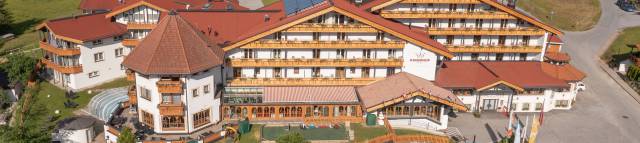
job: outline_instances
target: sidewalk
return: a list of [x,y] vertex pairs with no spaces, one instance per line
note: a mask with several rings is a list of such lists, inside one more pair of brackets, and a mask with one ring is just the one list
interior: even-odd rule
[[[598,60],[598,66],[604,71],[621,87],[633,98],[637,101],[636,102],[640,103],[640,95],[631,87],[619,76],[617,72],[614,71],[605,64],[604,61],[600,60]],[[587,88],[589,88],[588,86]]]

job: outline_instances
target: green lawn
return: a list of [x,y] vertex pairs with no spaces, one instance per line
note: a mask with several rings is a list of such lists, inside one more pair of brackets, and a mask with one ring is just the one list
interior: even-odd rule
[[421,131],[410,129],[395,129],[396,135],[412,135],[425,134],[429,134],[429,133]]
[[0,50],[5,50],[18,48],[29,49],[36,48],[37,44],[38,36],[33,27],[48,19],[70,16],[73,14],[79,14],[81,13],[78,7],[80,0],[6,0],[7,4],[6,8],[12,15],[14,22],[13,22],[11,31],[17,35],[16,39],[11,40],[4,43],[0,43]]
[[352,123],[351,125],[351,129],[354,130],[355,142],[363,142],[369,139],[370,139],[387,134],[387,131],[385,127],[383,126],[367,126],[363,124],[357,123]]
[[571,31],[584,31],[592,28],[596,24],[601,14],[600,3],[596,0],[519,0],[516,5],[546,23],[554,26],[559,29]]
[[292,132],[298,132],[302,134],[306,140],[347,140],[348,135],[346,130],[344,127],[338,128],[324,128],[304,129],[300,129],[299,126],[291,126],[291,129],[287,131],[285,126],[272,126],[270,127],[264,127],[262,131],[263,138],[266,140],[275,140],[282,135],[288,134]]
[[603,60],[608,61],[612,60],[617,61],[623,60],[628,58],[632,49],[636,52],[638,52],[638,50],[634,49],[634,45],[640,43],[640,27],[630,27],[632,28],[627,28],[622,31],[618,36],[611,44],[609,48],[605,51],[601,57]]
[[260,124],[253,124],[252,123],[250,132],[243,135],[242,134],[239,140],[240,143],[255,143],[259,142],[260,134],[263,131],[261,130],[264,125]]
[[264,6],[265,6],[269,5],[278,1],[279,0],[261,0]]

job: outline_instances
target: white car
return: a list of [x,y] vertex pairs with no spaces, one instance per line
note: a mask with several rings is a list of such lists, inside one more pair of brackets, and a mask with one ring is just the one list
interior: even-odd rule
[[583,91],[586,90],[586,85],[582,82],[578,82],[576,85],[576,89],[579,91]]

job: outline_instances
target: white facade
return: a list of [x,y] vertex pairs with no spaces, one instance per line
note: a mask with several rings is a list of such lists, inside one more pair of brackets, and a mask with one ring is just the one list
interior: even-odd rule
[[[504,112],[510,108],[515,112],[541,112],[539,111],[547,112],[553,110],[566,110],[570,109],[575,101],[577,93],[576,83],[570,83],[571,87],[569,88],[542,88],[543,92],[537,93],[527,93],[513,94],[513,91],[506,89],[508,90],[506,94],[485,94],[488,92],[474,92],[469,95],[457,95],[469,110],[470,111],[483,111],[488,110]],[[513,100],[509,106],[510,98]],[[504,85],[499,87],[505,89]]]
[[[156,83],[161,80],[161,76],[157,75],[150,75],[146,76],[136,73],[136,85],[137,89],[138,113],[141,123],[143,118],[143,112],[149,113],[153,115],[154,131],[158,133],[191,133],[199,129],[218,122],[220,121],[220,97],[216,97],[217,86],[222,80],[220,75],[221,71],[220,67],[216,67],[196,74],[188,75],[181,75],[179,79],[182,83],[183,90],[182,94],[171,94],[179,96],[179,101],[173,101],[176,102],[181,102],[184,106],[184,130],[176,130],[166,131],[162,129],[162,118],[158,106],[163,102],[161,97],[163,97],[162,93],[159,92]],[[209,110],[209,123],[196,127],[194,125],[194,114],[205,110]],[[142,96],[146,93],[143,93],[145,89],[149,91],[148,99]]]

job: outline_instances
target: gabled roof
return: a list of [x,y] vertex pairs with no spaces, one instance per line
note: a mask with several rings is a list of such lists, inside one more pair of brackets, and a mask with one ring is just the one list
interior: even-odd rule
[[357,103],[358,99],[356,91],[354,87],[350,86],[321,86],[317,87],[311,86],[301,86],[297,87],[264,87],[263,100],[264,103]]
[[371,111],[406,100],[413,96],[422,96],[440,103],[451,106],[457,109],[466,110],[462,102],[458,97],[454,95],[448,90],[440,87],[427,80],[405,72],[402,72],[389,76],[384,79],[375,82],[368,85],[357,88],[358,93],[363,105],[367,111]]
[[550,88],[557,87],[561,88],[568,87],[568,84],[563,80],[547,74],[543,69],[543,62],[527,62],[511,61],[489,62],[467,61],[449,61],[443,63],[443,67],[437,71],[435,81],[437,85],[447,88],[469,88],[479,90],[481,90],[501,84],[517,89],[532,88]]
[[[480,1],[512,15],[528,22],[529,22],[550,32],[558,35],[562,35],[564,33],[563,32],[530,16],[519,11],[515,9],[509,7],[502,4],[496,0],[478,0]],[[399,2],[403,0],[374,0],[361,6],[359,7],[362,9],[373,11],[378,10],[385,7]]]
[[213,1],[209,2],[209,0],[125,0],[126,2],[125,4],[121,4],[113,7],[111,12],[105,16],[107,17],[111,17],[131,9],[141,6],[147,6],[162,12],[167,12],[172,10],[176,10],[187,9],[187,4],[189,5],[189,9],[203,9],[206,5],[211,6],[204,9],[217,9],[219,10],[226,9],[228,4],[230,4],[234,10],[248,10],[248,8],[241,6],[237,0],[223,1]]
[[292,15],[283,16],[279,19],[273,18],[269,21],[258,24],[252,29],[241,35],[235,40],[228,41],[229,45],[224,48],[226,50],[230,50],[244,45],[273,33],[284,30],[290,27],[316,17],[323,14],[334,11],[355,19],[365,24],[370,25],[377,29],[391,34],[395,36],[408,41],[421,47],[443,56],[450,58],[454,56],[441,44],[431,39],[429,39],[426,33],[416,32],[416,30],[402,24],[390,21],[379,16],[367,12],[344,0],[326,0],[325,2],[318,4]]
[[215,45],[211,44],[199,31],[195,30],[192,26],[179,16],[171,13],[161,20],[156,28],[154,28],[144,40],[140,42],[138,46],[127,56],[123,63],[127,68],[143,74],[190,74],[202,71],[223,64],[223,51]]
[[83,42],[96,40],[124,34],[127,32],[126,26],[122,24],[110,21],[104,18],[105,13],[98,13],[96,14],[90,14],[57,19],[47,21],[37,27],[39,29],[45,27],[54,33],[57,38],[63,39],[72,42],[81,44]]
[[582,72],[571,65],[569,64],[556,65],[548,63],[542,63],[542,68],[545,73],[559,79],[564,80],[568,82],[575,82],[583,80],[586,77],[585,73]]

